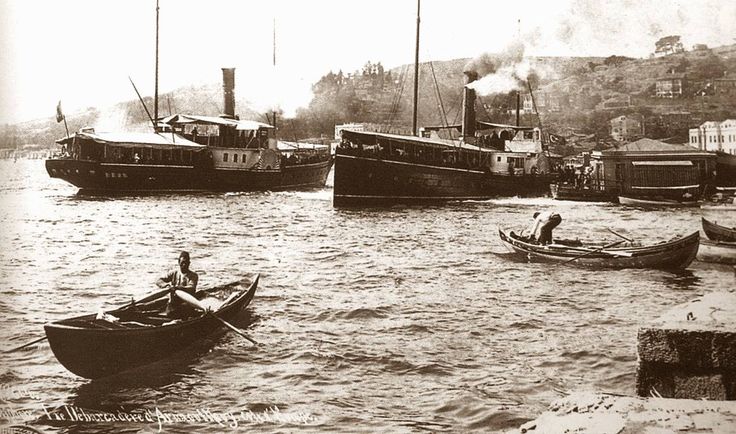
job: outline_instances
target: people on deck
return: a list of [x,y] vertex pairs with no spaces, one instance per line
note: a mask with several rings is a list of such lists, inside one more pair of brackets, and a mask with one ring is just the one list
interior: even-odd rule
[[[549,211],[543,212],[535,212],[533,216],[534,221],[530,229],[530,241],[536,241],[542,245],[550,244],[553,241],[552,234],[553,229],[557,227],[561,223],[562,219],[560,214]],[[538,238],[536,238],[538,230],[539,232]]]
[[194,296],[197,287],[198,279],[198,274],[190,270],[190,254],[186,251],[182,251],[178,258],[178,269],[173,270],[157,280],[156,285],[161,288],[169,287],[170,291],[169,296],[169,302],[166,310],[166,314],[171,317],[178,318],[185,318],[190,316],[195,312],[194,308],[187,304],[174,294],[174,291],[180,290]]

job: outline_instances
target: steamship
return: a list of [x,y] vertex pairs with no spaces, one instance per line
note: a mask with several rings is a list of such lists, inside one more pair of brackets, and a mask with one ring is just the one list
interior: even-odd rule
[[153,132],[145,133],[117,133],[97,132],[90,128],[84,128],[73,135],[57,141],[62,147],[62,152],[46,161],[48,175],[71,183],[86,193],[131,192],[208,191],[242,191],[304,189],[324,186],[333,161],[327,146],[309,145],[304,147],[283,145],[273,137],[275,128],[269,124],[239,119],[234,113],[234,68],[223,68],[223,85],[225,97],[225,114],[218,117],[178,114],[159,119]]
[[502,196],[544,196],[548,191],[549,185],[557,179],[552,161],[544,143],[542,132],[539,128],[520,126],[517,95],[517,122],[516,126],[477,121],[475,114],[476,91],[468,85],[478,79],[478,73],[473,67],[465,71],[466,83],[463,93],[463,115],[461,124],[436,127],[425,127],[418,133],[417,128],[420,4],[418,0],[417,5],[414,83],[413,135],[409,136],[343,129],[335,157],[333,206],[363,206],[403,203],[421,203],[466,200],[482,200]]
[[[336,152],[333,197],[333,206],[349,206],[465,200],[482,200],[503,196],[543,196],[548,192],[549,184],[557,179],[540,128],[475,121],[475,91],[465,85],[463,97],[463,120],[461,125],[423,128],[419,137],[349,130],[344,130]],[[467,84],[477,79],[477,72],[465,71]],[[456,130],[450,136],[460,134],[459,140],[448,139],[447,131],[442,130]]]

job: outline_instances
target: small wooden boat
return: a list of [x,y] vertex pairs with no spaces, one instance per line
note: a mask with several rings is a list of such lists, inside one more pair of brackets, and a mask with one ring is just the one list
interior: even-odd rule
[[605,246],[572,246],[559,243],[556,239],[554,244],[544,246],[530,242],[514,233],[499,229],[499,235],[505,246],[515,253],[521,254],[530,259],[534,259],[566,263],[573,265],[588,267],[621,269],[626,268],[646,268],[676,270],[685,269],[695,258],[699,244],[699,232],[695,232],[687,236],[671,241],[649,246],[617,247],[613,245]]
[[619,195],[618,197],[619,203],[623,205],[643,207],[698,207],[702,203],[699,201],[682,201],[666,199],[657,199],[637,198]]
[[736,242],[731,242],[707,240],[700,240],[700,247],[697,255],[697,259],[702,262],[711,262],[729,264],[736,264]]
[[553,198],[557,200],[582,201],[591,202],[614,202],[618,199],[616,194],[606,190],[593,187],[591,188],[578,188],[573,185],[554,183],[550,185],[550,191]]
[[719,225],[706,219],[702,217],[701,218],[703,229],[707,237],[712,240],[721,241],[732,242],[736,242],[736,227],[732,228],[727,228],[729,227]]
[[[188,319],[177,321],[161,313],[168,301],[168,295],[148,303],[133,303],[102,314],[90,314],[54,322],[44,326],[51,349],[61,364],[71,372],[82,377],[93,379],[115,374],[163,359],[218,330],[224,326],[212,315],[204,313]],[[194,295],[205,304],[211,306],[213,314],[226,321],[234,319],[253,299],[259,279],[257,274],[254,279],[245,279],[225,285],[199,291]]]

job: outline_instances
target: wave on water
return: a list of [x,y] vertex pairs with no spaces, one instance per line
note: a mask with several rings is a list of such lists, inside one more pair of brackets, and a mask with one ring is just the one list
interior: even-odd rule
[[[260,344],[255,346],[226,328],[143,373],[137,372],[102,381],[82,379],[65,370],[47,346],[39,345],[21,354],[5,354],[0,382],[15,387],[30,386],[41,402],[78,404],[92,409],[111,405],[196,412],[200,408],[257,411],[274,405],[315,416],[315,421],[305,425],[252,424],[243,428],[261,431],[405,432],[409,431],[490,432],[516,429],[525,421],[537,417],[561,391],[587,385],[629,395],[635,382],[637,329],[642,320],[659,317],[664,310],[708,291],[729,291],[733,285],[733,268],[696,263],[680,274],[661,271],[584,269],[529,262],[526,257],[506,252],[497,233],[497,226],[529,227],[534,210],[552,207],[562,214],[563,222],[554,232],[560,238],[601,240],[611,236],[609,228],[642,242],[699,230],[701,210],[640,212],[616,206],[561,202],[548,198],[502,198],[437,205],[333,209],[330,188],[304,191],[79,198],[75,189],[48,177],[41,161],[15,167],[0,160],[0,180],[13,180],[3,186],[3,248],[0,254],[1,329],[8,346],[25,344],[28,337],[43,336],[43,324],[121,304],[155,290],[155,278],[175,267],[179,250],[189,250],[203,289],[260,272],[261,280],[252,305],[232,322]],[[218,426],[172,424],[164,432],[223,432]],[[89,424],[88,432],[119,431],[128,427]],[[133,431],[157,431],[157,425],[131,425]],[[54,432],[81,428],[43,426]]]

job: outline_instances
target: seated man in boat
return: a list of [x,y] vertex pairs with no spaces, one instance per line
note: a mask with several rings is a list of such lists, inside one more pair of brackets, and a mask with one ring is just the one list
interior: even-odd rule
[[559,214],[549,211],[543,212],[535,212],[533,216],[535,218],[531,228],[530,237],[530,241],[534,241],[539,229],[539,234],[538,243],[542,245],[553,243],[552,234],[552,230],[560,224],[562,220],[561,216]]
[[169,302],[166,311],[167,316],[178,318],[184,318],[194,315],[195,309],[177,297],[174,293],[175,290],[180,290],[188,293],[193,296],[195,293],[198,281],[198,275],[189,269],[190,263],[190,254],[186,251],[182,251],[178,258],[178,264],[179,268],[172,271],[157,280],[156,285],[161,288],[170,287]]

